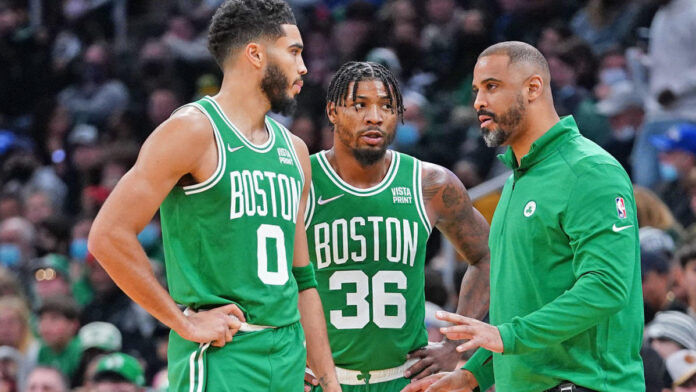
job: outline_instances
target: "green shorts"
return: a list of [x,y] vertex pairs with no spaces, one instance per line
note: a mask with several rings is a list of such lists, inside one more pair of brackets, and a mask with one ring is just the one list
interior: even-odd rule
[[[412,381],[406,378],[400,378],[398,379],[373,384],[357,385],[346,385],[342,384],[341,388],[343,392],[399,392]],[[322,387],[313,387],[311,392],[322,392]]]
[[230,343],[221,348],[185,340],[172,330],[170,334],[168,353],[169,392],[274,392],[279,391],[302,392],[306,357],[302,325],[298,322],[285,327],[251,332],[238,332]]

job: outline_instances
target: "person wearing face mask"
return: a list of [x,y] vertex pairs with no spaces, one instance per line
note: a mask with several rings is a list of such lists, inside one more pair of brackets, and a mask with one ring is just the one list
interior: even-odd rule
[[655,15],[650,28],[648,56],[649,72],[649,83],[646,104],[646,121],[643,132],[639,134],[634,147],[633,155],[640,158],[633,161],[633,183],[652,188],[665,178],[659,168],[658,152],[651,142],[651,136],[664,135],[674,125],[686,122],[696,125],[696,64],[696,2],[689,0],[658,0],[660,7]]
[[690,207],[690,198],[686,184],[689,173],[696,165],[696,124],[682,123],[670,128],[665,135],[653,136],[650,140],[652,144],[659,153],[659,168],[663,181],[657,193],[673,213],[682,226],[687,227],[696,221],[696,217]]
[[603,143],[604,148],[619,161],[629,175],[631,175],[631,166],[629,161],[636,133],[642,126],[644,113],[642,108],[643,104],[642,100],[636,92],[632,83],[628,81],[622,81],[610,86],[610,89],[606,98],[597,103],[597,111],[608,118],[611,129],[611,132],[607,142]]

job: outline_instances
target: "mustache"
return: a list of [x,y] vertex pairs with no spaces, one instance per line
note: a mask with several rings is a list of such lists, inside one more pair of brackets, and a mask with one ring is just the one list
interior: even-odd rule
[[481,109],[477,111],[477,117],[480,116],[489,116],[492,120],[496,121],[497,117],[495,114],[484,109]]
[[358,134],[360,136],[364,135],[366,133],[376,131],[380,133],[383,137],[386,136],[386,132],[379,127],[375,126],[370,126],[360,131]]

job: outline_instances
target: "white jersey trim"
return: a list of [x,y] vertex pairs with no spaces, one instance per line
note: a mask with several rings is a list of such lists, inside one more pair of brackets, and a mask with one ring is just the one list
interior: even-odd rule
[[429,236],[432,232],[432,226],[428,218],[423,196],[422,189],[422,178],[421,161],[413,157],[414,163],[413,183],[414,189],[414,193],[416,196],[416,207],[419,216]]
[[212,118],[200,104],[194,103],[189,104],[194,106],[206,116],[211,124],[213,129],[218,151],[218,163],[215,172],[207,179],[201,183],[185,186],[183,188],[185,195],[189,195],[199,193],[209,189],[219,182],[224,175],[224,171],[226,164],[226,154],[224,150],[224,144],[220,132]]
[[315,209],[315,192],[313,182],[311,182],[306,206],[304,219],[305,229],[308,228],[312,220]]
[[245,146],[256,152],[263,153],[270,151],[274,144],[275,140],[275,133],[269,126],[267,117],[265,120],[266,129],[269,134],[268,140],[263,145],[256,145],[249,141],[246,137],[229,119],[215,100],[211,96],[207,96],[203,98],[210,101],[218,114]]
[[318,155],[318,162],[328,178],[338,187],[342,190],[353,195],[361,197],[367,197],[375,195],[385,190],[394,180],[398,171],[400,163],[400,155],[397,151],[390,150],[392,154],[392,160],[389,169],[380,183],[372,187],[364,189],[355,187],[344,181],[333,169],[325,155],[327,151],[322,151],[316,155]]

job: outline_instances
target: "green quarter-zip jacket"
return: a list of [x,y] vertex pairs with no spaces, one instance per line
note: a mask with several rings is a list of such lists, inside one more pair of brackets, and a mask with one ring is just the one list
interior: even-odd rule
[[518,165],[511,147],[498,157],[514,171],[505,185],[492,221],[489,242],[491,254],[491,289],[490,322],[499,329],[505,348],[501,355],[480,348],[464,367],[474,373],[482,392],[495,382],[497,392],[538,392],[553,387],[566,380],[597,391],[626,392],[645,391],[642,361],[639,353],[643,330],[643,314],[637,217],[632,186],[629,178],[617,161],[601,148],[581,135],[572,116],[563,118],[534,143]]

